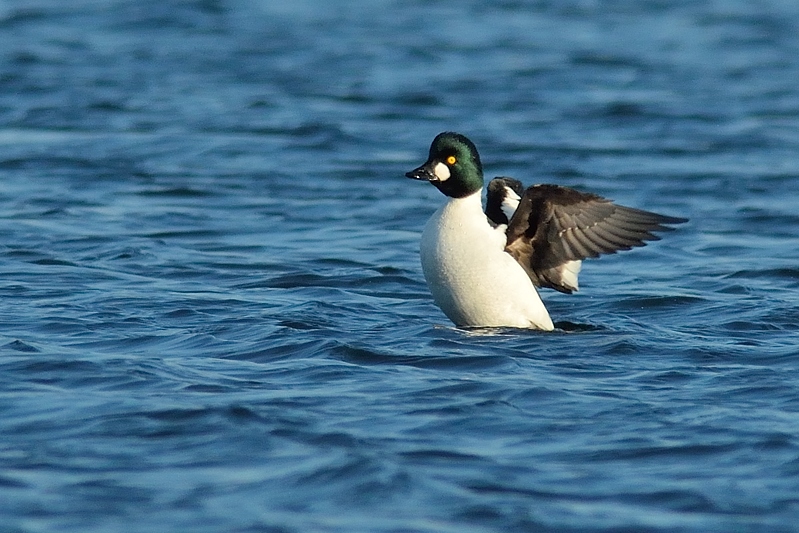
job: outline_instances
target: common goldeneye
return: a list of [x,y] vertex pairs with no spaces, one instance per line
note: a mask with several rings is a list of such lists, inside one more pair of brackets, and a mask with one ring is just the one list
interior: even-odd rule
[[555,185],[534,185],[524,190],[520,181],[505,177],[495,178],[488,184],[486,207],[483,213],[481,197],[484,181],[481,161],[475,145],[465,136],[452,132],[443,132],[436,136],[431,145],[427,162],[405,175],[410,178],[428,181],[449,198],[431,217],[422,233],[420,251],[423,272],[435,302],[458,327],[512,327],[551,330],[555,327],[536,289],[545,286],[568,294],[578,290],[578,277],[582,260],[646,245],[644,241],[660,239],[651,232],[673,229],[663,225],[683,223],[688,220],[617,205],[602,197]]

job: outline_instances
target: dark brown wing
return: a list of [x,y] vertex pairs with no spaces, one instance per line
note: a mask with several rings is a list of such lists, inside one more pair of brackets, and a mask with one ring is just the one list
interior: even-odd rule
[[653,232],[672,230],[664,224],[685,223],[687,219],[666,216],[637,209],[617,205],[602,197],[554,185],[534,185],[525,191],[514,215],[509,222],[506,250],[523,266],[536,286],[553,288],[562,292],[571,293],[577,285],[568,282],[566,272],[569,263],[646,245],[645,241],[660,239]]

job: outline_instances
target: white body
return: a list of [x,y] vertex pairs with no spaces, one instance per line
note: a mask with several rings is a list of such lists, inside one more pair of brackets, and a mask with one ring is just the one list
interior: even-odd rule
[[545,307],[530,279],[513,257],[504,251],[506,240],[505,225],[493,228],[488,222],[481,205],[481,192],[462,198],[448,198],[447,202],[432,215],[422,234],[420,251],[423,272],[435,302],[455,325],[469,327],[513,327],[552,330],[553,324]]

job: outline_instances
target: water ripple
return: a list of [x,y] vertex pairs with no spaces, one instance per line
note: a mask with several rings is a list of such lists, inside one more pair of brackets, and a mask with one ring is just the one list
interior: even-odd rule
[[[702,531],[797,531],[799,454],[797,250],[797,31],[799,12],[792,3],[593,2],[362,2],[349,4],[204,1],[40,1],[29,7],[0,2],[0,130],[0,337],[0,523],[10,531],[377,531]],[[456,329],[433,303],[419,266],[419,237],[425,221],[443,200],[437,190],[402,178],[424,157],[431,137],[445,129],[463,131],[479,144],[487,175],[515,175],[528,183],[553,182],[612,197],[620,203],[692,219],[649,247],[585,263],[579,293],[570,296],[541,291],[558,329],[548,333],[505,328]]]

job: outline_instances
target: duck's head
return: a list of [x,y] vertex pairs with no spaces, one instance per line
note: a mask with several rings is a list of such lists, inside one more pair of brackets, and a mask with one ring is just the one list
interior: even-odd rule
[[438,188],[444,194],[453,198],[463,198],[481,190],[483,186],[483,174],[481,162],[475,145],[466,137],[460,134],[452,132],[444,132],[437,135],[431,145],[427,161],[421,166],[405,174],[409,178],[428,181]]

